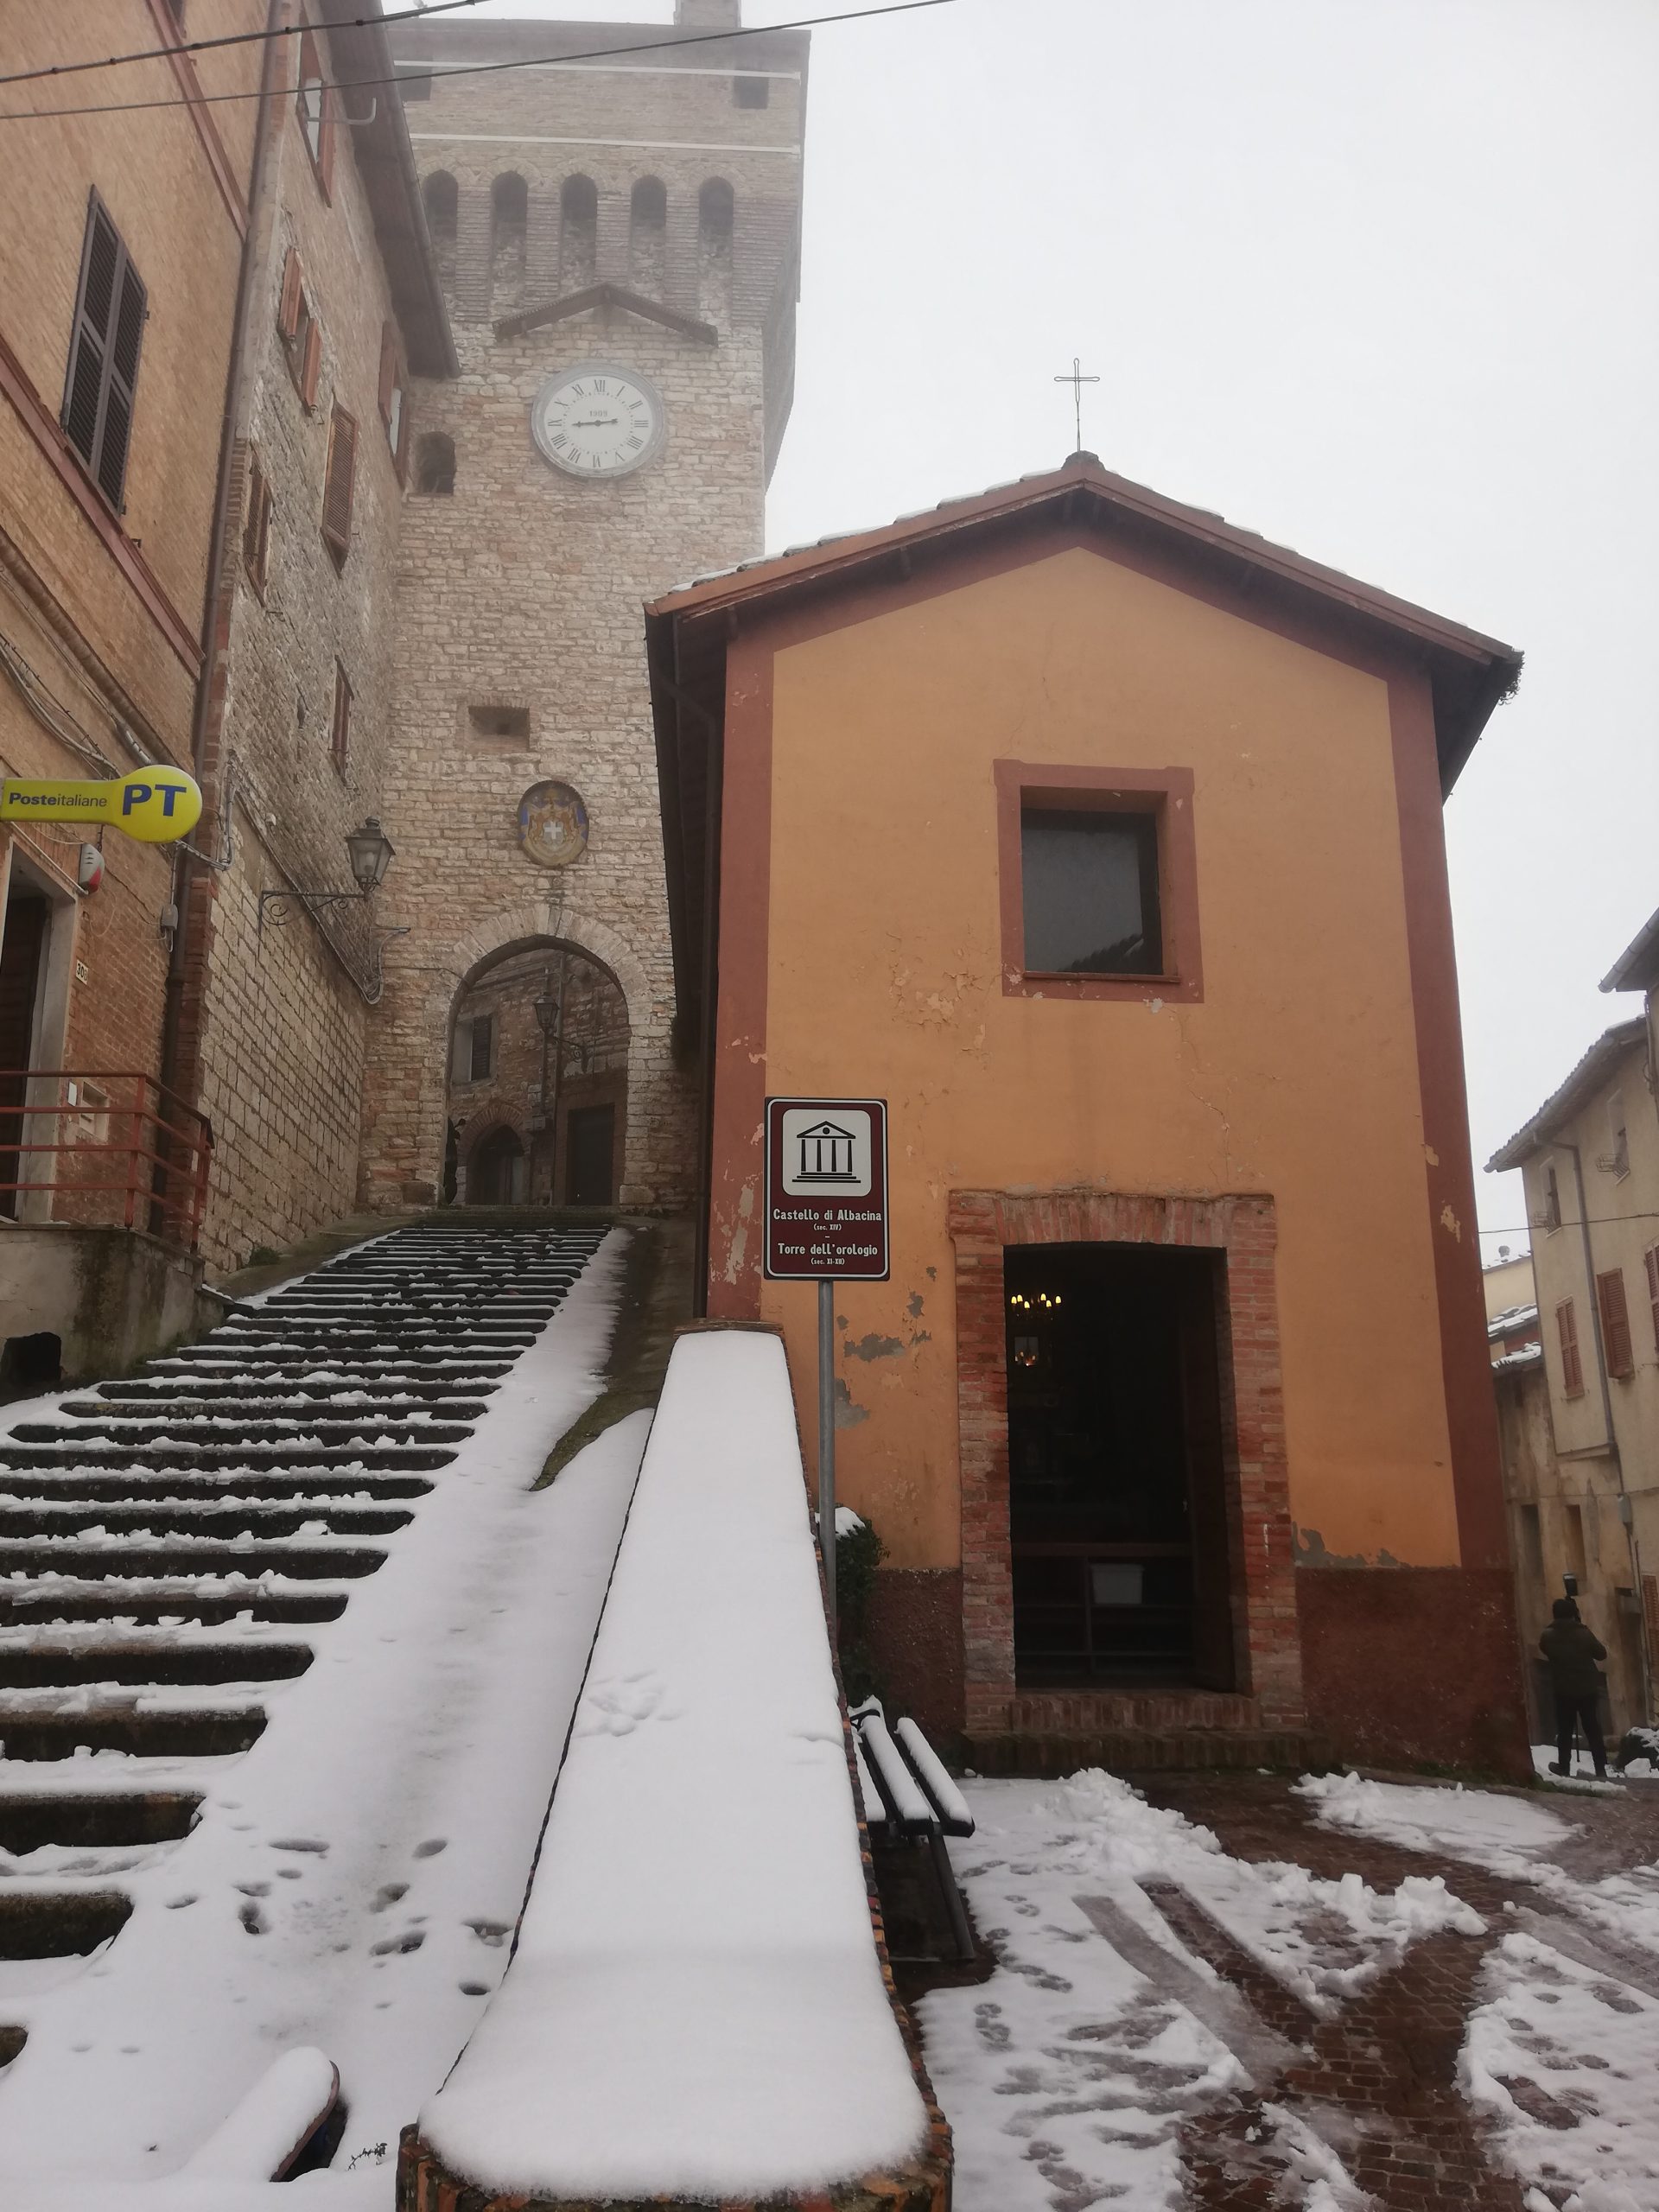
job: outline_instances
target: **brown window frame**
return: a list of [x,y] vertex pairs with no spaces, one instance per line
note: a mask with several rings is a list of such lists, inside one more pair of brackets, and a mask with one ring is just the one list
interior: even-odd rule
[[[350,552],[358,431],[357,419],[337,404],[333,408],[324,477],[321,531],[338,569],[342,568]],[[339,489],[342,472],[339,461],[342,435],[345,439],[344,491]]]
[[1659,1356],[1659,1243],[1644,1251],[1643,1259],[1646,1274],[1656,1354]]
[[350,754],[351,722],[354,693],[343,664],[337,658],[335,693],[330,744],[331,758],[335,772],[343,780],[346,777]]
[[[68,447],[108,506],[118,516],[125,513],[144,325],[148,316],[148,294],[121,232],[95,188],[89,193],[60,422]],[[106,233],[112,256],[105,322],[100,326],[88,306],[95,251],[101,233]],[[119,354],[130,293],[135,302],[129,359],[123,367]],[[112,399],[125,416],[118,455],[111,442]],[[84,443],[76,433],[77,418],[86,413],[91,370],[91,423]]]
[[1614,1379],[1630,1379],[1635,1373],[1634,1353],[1623,1267],[1599,1273],[1595,1278],[1595,1289],[1601,1326],[1604,1355],[1608,1375]]
[[[334,88],[328,83],[317,32],[311,25],[303,24],[300,35],[295,116],[323,200],[331,204],[334,161]],[[315,111],[316,144],[313,143],[312,130],[313,114],[307,98],[308,86],[317,87],[317,105]]]
[[244,567],[252,589],[263,603],[268,582],[270,526],[273,504],[270,485],[257,450],[250,447],[247,458],[247,487],[242,544]]
[[1555,1315],[1562,1369],[1562,1395],[1569,1400],[1586,1394],[1581,1355],[1578,1339],[1574,1301],[1569,1299],[1557,1303]]
[[[1002,985],[1004,995],[1035,998],[1142,1001],[1153,997],[1187,1003],[1202,1002],[1204,993],[1192,769],[1173,766],[1154,770],[1051,765],[1001,760],[994,762],[997,823]],[[1158,827],[1158,888],[1163,967],[1157,974],[1111,976],[1030,970],[1026,967],[1021,817],[1027,810],[1153,814]]]

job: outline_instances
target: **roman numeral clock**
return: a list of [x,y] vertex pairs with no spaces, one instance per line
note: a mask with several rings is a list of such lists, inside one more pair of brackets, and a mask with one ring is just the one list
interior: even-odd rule
[[550,376],[538,393],[531,407],[531,431],[540,452],[556,468],[588,480],[617,478],[637,469],[659,449],[664,435],[665,416],[662,397],[651,380],[638,372],[609,363],[588,362]]

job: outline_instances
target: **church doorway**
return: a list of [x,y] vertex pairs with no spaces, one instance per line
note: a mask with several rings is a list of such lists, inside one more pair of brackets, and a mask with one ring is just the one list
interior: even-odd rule
[[1124,1244],[1008,1246],[1005,1251],[1009,1491],[1015,1677],[1020,1688],[1234,1687],[1227,1468],[1218,1329],[1226,1292],[1222,1254]]
[[613,1160],[615,1111],[613,1105],[604,1104],[573,1109],[567,1118],[566,1200],[572,1205],[610,1205],[614,1197]]
[[467,1164],[467,1202],[482,1205],[504,1205],[524,1203],[527,1196],[527,1163],[523,1143],[512,1128],[500,1126],[487,1134],[475,1147]]

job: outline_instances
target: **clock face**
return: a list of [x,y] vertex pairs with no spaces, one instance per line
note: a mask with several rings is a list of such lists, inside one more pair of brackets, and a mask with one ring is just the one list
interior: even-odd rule
[[556,467],[582,479],[606,479],[626,474],[653,455],[661,443],[664,429],[664,403],[653,385],[639,372],[605,363],[588,363],[554,375],[543,385],[531,407],[531,430],[540,451]]

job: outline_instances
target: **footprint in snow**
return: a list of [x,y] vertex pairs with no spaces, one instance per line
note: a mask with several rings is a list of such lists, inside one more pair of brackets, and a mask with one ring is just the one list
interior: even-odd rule
[[416,1845],[411,1855],[417,1859],[423,1859],[437,1855],[447,1847],[447,1839],[429,1839]]
[[584,1721],[576,1732],[580,1734],[606,1733],[624,1737],[649,1719],[671,1719],[677,1718],[682,1708],[668,1708],[662,1706],[667,1686],[659,1676],[647,1673],[590,1684],[584,1699]]
[[383,1885],[378,1891],[370,1906],[371,1911],[377,1914],[385,1911],[407,1894],[409,1885],[403,1883],[394,1882]]
[[330,1847],[327,1841],[309,1839],[271,1839],[269,1847],[277,1851],[326,1855]]
[[425,1939],[424,1930],[411,1928],[401,1935],[383,1939],[371,1947],[372,1955],[384,1956],[402,1953],[413,1953],[421,1948]]
[[238,1916],[245,1931],[251,1935],[262,1935],[268,1931],[269,1924],[265,1916],[257,1903],[248,1900],[239,1909]]

